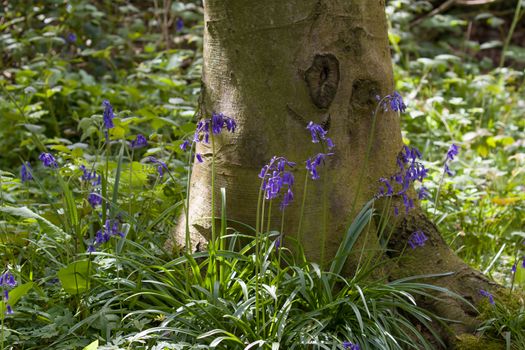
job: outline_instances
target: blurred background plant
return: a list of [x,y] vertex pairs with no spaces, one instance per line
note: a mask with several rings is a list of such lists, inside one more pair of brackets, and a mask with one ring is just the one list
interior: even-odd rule
[[[179,147],[184,137],[193,132],[200,89],[203,13],[200,1],[94,1],[80,0],[0,1],[0,234],[1,263],[14,274],[19,285],[10,291],[10,303],[15,313],[2,318],[6,346],[16,349],[80,349],[99,337],[101,349],[139,348],[164,349],[189,348],[190,339],[199,339],[192,348],[207,348],[213,338],[225,337],[224,344],[236,344],[235,336],[217,332],[251,327],[248,310],[254,295],[248,277],[253,266],[232,248],[230,258],[239,262],[231,271],[242,277],[230,291],[220,291],[221,299],[198,288],[188,291],[177,283],[189,276],[173,266],[195,266],[188,255],[176,261],[161,248],[177,214],[183,209],[188,160]],[[452,142],[461,147],[456,162],[450,165],[455,176],[445,177],[436,208],[432,199],[423,203],[450,245],[462,258],[508,287],[523,289],[525,274],[523,264],[525,232],[525,28],[524,23],[525,1],[426,1],[390,0],[387,5],[397,90],[405,97],[409,112],[402,115],[405,142],[422,150],[431,179],[425,183],[432,195],[439,189],[445,153]],[[284,273],[270,262],[268,272],[276,282],[263,291],[279,308],[287,306],[287,297],[307,284],[313,289],[322,287],[324,273],[305,263],[300,268]],[[336,310],[361,281],[358,274],[346,288],[334,294],[321,294],[326,300],[313,300],[306,292],[292,301],[308,306],[309,301],[326,310],[331,319],[312,313],[311,331],[322,340],[342,343],[345,330],[327,327],[340,319]],[[374,317],[397,320],[388,310],[400,290],[374,284],[366,286],[364,296],[347,302],[354,315],[344,323],[366,328],[363,334],[376,334],[366,310],[370,303],[385,306]],[[503,329],[520,329],[523,323],[523,305],[516,315],[503,306],[490,310],[483,331],[504,339]],[[114,220],[126,237],[113,237],[90,256],[86,250],[107,219]],[[104,100],[110,100],[117,117],[107,137],[113,142],[105,143],[102,113]],[[44,151],[56,156],[59,169],[45,168],[37,157]],[[95,186],[83,180],[82,165],[102,176],[101,184]],[[300,338],[303,325],[292,318],[289,323],[288,342]],[[228,321],[194,323],[203,315],[228,315]],[[397,299],[400,307],[428,319],[404,299]],[[141,148],[129,147],[138,134],[144,135],[148,144]],[[182,343],[169,342],[162,332],[178,332]],[[87,200],[94,189],[103,199],[98,206]],[[397,337],[410,330],[389,328]],[[411,294],[427,287],[410,285]],[[29,164],[24,175],[20,178],[21,164]],[[271,250],[273,242],[265,238],[265,249]],[[292,316],[295,306],[286,311]]]

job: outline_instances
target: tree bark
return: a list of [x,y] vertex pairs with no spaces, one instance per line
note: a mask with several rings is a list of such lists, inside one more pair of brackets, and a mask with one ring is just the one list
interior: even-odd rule
[[[227,188],[227,218],[255,226],[255,216],[260,185],[257,173],[275,154],[296,162],[294,188],[295,202],[285,210],[284,236],[296,236],[306,172],[304,161],[321,151],[319,144],[313,144],[306,126],[309,121],[324,125],[335,144],[334,155],[327,158],[319,180],[309,180],[301,233],[304,250],[311,260],[325,262],[334,256],[343,235],[359,209],[379,191],[378,178],[391,176],[396,170],[396,159],[403,146],[399,115],[393,112],[379,113],[372,133],[374,111],[377,105],[376,97],[393,93],[393,77],[388,39],[384,0],[206,0],[205,5],[204,59],[201,110],[202,118],[220,112],[234,119],[238,125],[237,132],[218,135],[215,140],[215,189]],[[395,221],[395,233],[390,243],[391,253],[380,255],[384,259],[391,259],[391,271],[380,271],[398,277],[428,273],[454,272],[454,275],[434,281],[455,291],[474,302],[480,300],[479,289],[491,289],[488,280],[468,267],[450,251],[434,225],[416,208],[409,215]],[[192,170],[189,205],[193,249],[210,237],[211,195],[211,147],[199,142],[196,150],[205,157],[205,163],[194,163]],[[472,331],[476,325],[474,312],[453,299],[444,297],[442,302],[427,305],[439,314],[463,322],[453,326],[455,332]],[[419,229],[423,230],[430,239],[424,247],[406,251],[401,258],[397,256],[411,233]],[[357,246],[380,252],[379,238],[369,234],[361,236]],[[185,221],[181,219],[172,239],[178,246],[184,246]],[[272,219],[273,229],[280,229],[281,214],[274,204]],[[348,264],[348,274],[355,266],[357,257],[350,256]],[[218,192],[215,207],[220,208]],[[370,154],[365,159],[370,141]]]

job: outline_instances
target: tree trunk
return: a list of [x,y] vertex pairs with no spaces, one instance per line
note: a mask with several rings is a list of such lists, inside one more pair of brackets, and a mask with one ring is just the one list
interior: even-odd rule
[[[336,145],[333,156],[328,157],[318,180],[308,180],[301,236],[305,252],[311,260],[325,262],[334,256],[342,237],[358,210],[378,192],[380,177],[387,178],[396,171],[396,159],[403,146],[399,115],[393,112],[379,113],[373,124],[377,95],[384,96],[393,92],[393,78],[383,0],[251,0],[206,0],[205,5],[204,61],[201,117],[209,117],[212,112],[223,113],[238,123],[237,132],[218,135],[215,139],[215,189],[227,188],[227,218],[254,225],[260,181],[257,176],[263,166],[275,155],[297,162],[294,188],[295,202],[285,209],[284,236],[297,236],[305,173],[304,161],[321,151],[319,144],[313,144],[306,128],[309,121],[323,125]],[[469,268],[451,252],[432,223],[416,208],[408,215],[395,221],[396,230],[390,244],[394,252],[381,258],[392,259],[390,275],[398,277],[428,273],[455,272],[452,276],[440,278],[437,283],[448,287],[474,302],[480,300],[479,288],[491,289],[484,277]],[[196,150],[204,156],[204,163],[195,163],[192,170],[189,205],[192,246],[196,247],[210,236],[211,195],[211,147],[199,142]],[[463,321],[453,326],[456,332],[472,331],[476,325],[474,312],[453,299],[444,297],[442,302],[427,306],[443,316]],[[406,250],[401,260],[397,258],[411,233],[419,229],[424,231],[430,239],[424,247]],[[369,233],[363,236],[357,244],[373,251],[380,251],[378,238]],[[181,219],[173,240],[180,246],[184,246],[185,221]],[[280,229],[281,213],[276,207],[271,218],[273,229]],[[356,265],[351,256],[348,263],[348,272]],[[221,207],[216,193],[216,208]]]

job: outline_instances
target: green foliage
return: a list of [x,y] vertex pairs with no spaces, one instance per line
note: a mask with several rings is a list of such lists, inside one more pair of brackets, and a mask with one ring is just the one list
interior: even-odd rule
[[[405,141],[419,148],[427,161],[426,166],[432,170],[428,188],[434,197],[443,171],[444,154],[451,142],[460,146],[459,164],[452,168],[456,175],[452,178],[446,177],[440,193],[439,207],[435,207],[433,201],[426,201],[427,211],[434,216],[446,240],[463,259],[507,285],[512,284],[512,276],[509,272],[516,259],[524,254],[520,250],[525,224],[525,149],[522,141],[525,137],[525,120],[522,113],[525,93],[525,75],[523,69],[495,68],[488,53],[489,46],[478,39],[466,40],[462,35],[469,25],[484,29],[488,25],[499,27],[505,25],[490,12],[478,15],[474,19],[454,8],[437,16],[423,17],[433,9],[428,1],[391,1],[387,8],[392,24],[391,40],[394,44],[395,75],[398,88],[406,98],[409,109],[402,119]],[[419,18],[427,18],[417,25],[409,24]],[[515,7],[507,4],[512,14]]]

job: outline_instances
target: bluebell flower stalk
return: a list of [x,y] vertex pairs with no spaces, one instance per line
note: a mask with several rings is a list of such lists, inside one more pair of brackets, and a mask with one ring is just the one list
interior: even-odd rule
[[32,171],[32,169],[29,162],[23,162],[22,165],[20,172],[20,176],[22,183],[32,180],[33,180]]
[[43,166],[46,167],[58,168],[58,164],[56,160],[52,154],[44,152],[40,154],[39,158],[42,162]]
[[109,129],[114,128],[114,125],[113,120],[115,116],[113,110],[113,108],[111,104],[108,100],[104,100],[103,103],[104,110],[103,115],[104,128]]

